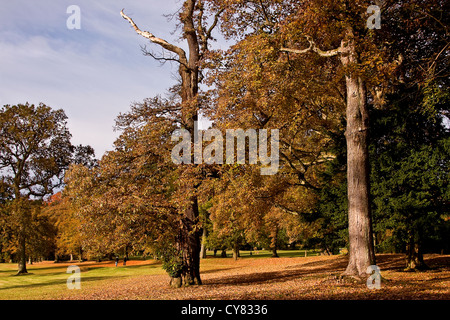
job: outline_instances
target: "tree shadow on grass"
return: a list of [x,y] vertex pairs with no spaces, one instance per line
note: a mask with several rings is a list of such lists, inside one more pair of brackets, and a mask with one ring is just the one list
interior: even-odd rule
[[[158,268],[163,264],[160,262],[151,263],[147,264],[127,265],[126,266],[120,265],[116,266],[102,265],[95,262],[86,264],[79,263],[78,265],[74,260],[74,264],[60,265],[56,264],[51,266],[45,267],[39,267],[27,266],[28,274],[34,274],[32,273],[38,274],[41,276],[52,275],[56,273],[64,273],[69,266],[75,266],[79,267],[82,272],[99,269],[106,268],[110,268],[118,270],[122,268]],[[8,270],[0,270],[0,273],[9,273],[14,276],[17,272],[17,270],[12,269]],[[46,271],[48,270],[60,270],[62,271],[49,272],[45,272],[39,273],[42,271]],[[114,262],[109,262],[112,264]]]
[[[277,282],[283,282],[303,277],[327,277],[344,272],[348,262],[348,256],[338,256],[333,259],[328,259],[287,266],[283,269],[275,271],[256,272],[226,276],[222,276],[215,278],[204,280],[204,285],[247,285]],[[404,269],[404,254],[383,254],[376,256],[377,264],[381,270],[391,270]],[[431,272],[445,270],[450,271],[450,256],[438,256],[434,257],[426,257],[424,261],[432,267]],[[435,280],[439,282],[447,278],[439,278]],[[426,284],[426,281],[421,282]]]
[[342,272],[344,270],[347,263],[347,259],[342,257],[335,258],[337,259],[320,261],[308,262],[303,264],[293,265],[277,271],[258,272],[221,277],[205,280],[204,285],[247,285],[276,282],[283,282],[295,279],[304,276],[330,276],[330,274]]
[[[28,289],[34,289],[42,287],[58,285],[66,285],[67,281],[67,279],[55,279],[55,280],[44,282],[35,283],[31,283],[17,284],[9,286],[4,286],[0,287],[0,290],[16,289],[20,288],[21,289],[27,288]],[[82,284],[87,282],[103,280],[106,280],[111,277],[105,276],[107,277],[97,276],[81,276],[81,282]],[[114,276],[114,279],[124,278],[127,276]],[[70,277],[69,273],[67,276]]]
[[[12,278],[20,279],[22,276],[24,281],[23,283],[15,283],[11,285],[5,284],[0,287],[0,290],[3,290],[19,288],[28,288],[32,289],[60,284],[64,285],[72,273],[66,273],[67,266],[56,265],[54,266],[32,269],[34,268],[30,268],[28,273],[17,276],[15,270],[4,270],[10,274],[3,279]],[[154,264],[135,265],[127,266],[107,267],[96,264],[82,265],[79,266],[81,271],[80,275],[82,283],[100,280],[117,279],[129,277],[131,275],[123,275],[111,273],[101,276],[91,276],[85,272],[99,269],[114,269],[119,272],[127,269],[150,268],[156,268],[160,267],[160,264],[156,263]],[[60,277],[53,280],[47,280],[53,277]],[[36,279],[29,279],[34,276]],[[29,283],[30,280],[35,282],[33,283]],[[47,272],[50,270],[54,272]]]
[[433,254],[429,255],[425,255],[425,262],[432,270],[437,269],[443,270],[450,271],[450,255],[442,255]]
[[226,271],[240,269],[243,267],[228,267],[226,268],[220,268],[208,270],[201,270],[201,274],[205,274],[216,273]]
[[[410,272],[412,271],[405,271],[406,265],[406,254],[380,254],[376,256],[376,263],[378,267],[382,270],[401,271]],[[427,270],[421,271],[419,272],[435,271],[439,270],[444,271],[450,271],[450,255],[426,254],[425,253],[424,258],[425,264],[430,268]]]

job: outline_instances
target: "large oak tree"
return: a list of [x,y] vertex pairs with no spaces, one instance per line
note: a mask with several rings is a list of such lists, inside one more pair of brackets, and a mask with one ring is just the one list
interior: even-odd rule
[[26,264],[26,244],[31,225],[31,208],[30,199],[43,197],[51,194],[55,188],[61,185],[64,171],[70,163],[73,150],[70,140],[71,136],[66,125],[66,115],[62,109],[54,110],[43,104],[35,105],[26,103],[15,105],[6,105],[0,109],[0,165],[2,182],[12,193],[11,213],[17,223],[15,229],[18,241],[18,274],[27,273]]
[[[376,2],[380,6],[382,21],[389,21],[380,29],[367,29],[368,9],[373,3],[366,1],[299,1],[295,0],[261,1],[229,1],[223,16],[222,26],[225,35],[238,41],[235,49],[241,57],[248,57],[243,77],[236,71],[232,85],[239,87],[236,95],[224,103],[232,114],[228,117],[231,121],[249,119],[253,116],[257,120],[271,121],[280,114],[271,98],[286,89],[286,78],[291,75],[288,68],[285,77],[276,70],[277,64],[265,52],[270,51],[287,56],[286,63],[294,68],[300,65],[291,63],[301,60],[307,61],[309,66],[304,66],[297,83],[304,89],[304,95],[317,96],[301,106],[298,99],[294,103],[300,106],[299,112],[305,114],[316,104],[328,105],[319,99],[329,94],[316,89],[316,85],[341,95],[345,108],[347,163],[347,183],[350,259],[345,275],[365,276],[368,265],[375,264],[371,219],[368,146],[369,142],[369,105],[381,108],[385,105],[386,93],[404,77],[412,76],[410,72],[401,72],[405,54],[418,47],[427,46],[426,31],[414,29],[424,21],[434,21],[448,34],[440,8],[441,1],[416,1],[399,3],[392,1]],[[435,74],[434,69],[442,63],[439,58],[445,56],[448,45],[444,37],[435,42],[442,46],[423,61],[431,62],[425,73]],[[429,34],[429,45],[443,32],[434,28],[437,32]],[[323,83],[313,81],[329,74],[334,80]],[[280,86],[266,86],[277,76]],[[245,70],[250,70],[265,75],[259,79]],[[271,78],[270,72],[262,73],[263,68],[275,67]],[[249,74],[251,82],[240,81]],[[211,0],[212,4],[219,5],[220,1]],[[286,108],[280,98],[279,107]],[[408,37],[417,42],[408,44]],[[273,107],[268,114],[266,106]],[[316,109],[326,118],[326,113]],[[290,166],[289,157],[284,158]],[[264,113],[254,112],[264,109]],[[267,43],[264,48],[260,43]],[[252,103],[254,107],[248,112]],[[399,35],[401,42],[396,41]],[[223,100],[230,98],[221,96]]]
[[[178,93],[181,99],[179,118],[180,128],[187,130],[192,138],[191,145],[192,147],[197,135],[195,123],[198,119],[198,115],[200,107],[199,96],[199,87],[202,63],[208,52],[208,44],[212,37],[212,31],[217,24],[221,9],[212,18],[210,27],[205,27],[210,17],[206,13],[208,9],[201,0],[187,0],[182,3],[182,7],[177,17],[182,31],[181,38],[186,41],[188,49],[187,53],[183,48],[158,37],[148,31],[142,31],[133,20],[122,11],[121,16],[128,21],[137,33],[165,50],[166,55],[158,56],[147,50],[147,54],[159,60],[165,60],[176,61],[179,65],[178,72],[181,80]],[[184,196],[184,202],[180,207],[182,217],[180,224],[179,246],[178,250],[182,252],[184,268],[183,273],[183,281],[185,285],[196,284],[201,284],[199,267],[200,261],[200,241],[201,231],[199,227],[199,214],[197,189],[201,178],[194,164],[184,164],[181,176],[184,183],[180,185],[180,191]],[[194,163],[193,157],[191,163]]]

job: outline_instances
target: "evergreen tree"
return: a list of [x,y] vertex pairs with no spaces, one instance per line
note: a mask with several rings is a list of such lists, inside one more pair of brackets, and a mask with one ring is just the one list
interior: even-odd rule
[[443,218],[449,214],[448,207],[449,196],[448,173],[450,150],[450,139],[448,127],[444,125],[441,111],[445,108],[445,102],[435,105],[432,112],[421,105],[424,97],[420,90],[413,88],[391,98],[394,102],[388,110],[373,110],[373,137],[371,148],[371,174],[375,224],[379,249],[397,250],[406,249],[407,258],[406,267],[410,269],[420,269],[426,267],[423,261],[424,244],[433,239],[438,242],[444,241],[445,237],[441,232],[445,226],[445,222]]

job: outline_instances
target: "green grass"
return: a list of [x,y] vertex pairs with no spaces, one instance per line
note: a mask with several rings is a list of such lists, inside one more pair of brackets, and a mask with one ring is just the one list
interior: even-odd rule
[[[66,273],[67,269],[67,265],[53,264],[39,264],[27,265],[28,274],[16,276],[17,268],[17,264],[0,263],[0,300],[15,299],[20,300],[27,299],[48,299],[57,298],[64,294],[68,294],[67,281],[71,274]],[[124,266],[120,265],[117,267],[90,267],[85,263],[78,264],[74,261],[73,265],[79,265],[81,269],[81,282],[82,288],[99,287],[109,280],[143,275],[158,274],[165,274],[160,264],[148,265]]]

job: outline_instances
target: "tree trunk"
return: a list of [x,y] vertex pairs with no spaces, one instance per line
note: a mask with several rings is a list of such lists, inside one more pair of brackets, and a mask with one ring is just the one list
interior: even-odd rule
[[279,257],[277,253],[278,233],[278,226],[275,225],[272,230],[271,239],[272,237],[270,246],[272,250],[272,257]]
[[[362,79],[353,72],[347,70],[346,80],[347,102],[346,115],[347,125],[345,134],[347,146],[347,172],[348,194],[348,218],[349,240],[349,262],[344,274],[354,276],[366,276],[367,266],[375,264],[370,206],[369,163],[368,145],[369,143],[369,117],[366,99],[366,94],[365,85]],[[342,64],[346,67],[353,67],[357,62],[357,56],[354,44],[352,31],[349,30],[345,39],[346,43],[343,47],[344,51],[341,57]]]
[[[198,95],[200,50],[194,22],[194,12],[196,4],[196,0],[189,0],[184,3],[183,11],[180,15],[180,19],[183,25],[184,36],[187,41],[189,55],[187,64],[180,64],[179,71],[181,78],[181,114],[183,126],[190,132],[192,140],[191,145],[191,150],[195,150],[194,146],[197,135],[195,122],[196,123],[198,119],[198,106],[197,97]],[[201,285],[200,272],[200,233],[197,226],[199,217],[198,202],[196,190],[197,186],[193,181],[197,180],[195,169],[191,171],[187,168],[188,172],[187,179],[192,181],[186,187],[186,192],[190,197],[182,219],[183,247],[183,260],[185,267],[183,278],[184,285],[189,285],[194,284]],[[194,168],[197,165],[193,164]]]
[[128,250],[128,245],[125,245],[124,252],[124,257],[127,261],[129,259]]
[[272,249],[272,257],[279,257],[277,253],[277,248],[275,247],[273,248]]
[[406,246],[406,271],[421,270],[425,270],[430,268],[424,263],[422,248],[420,244],[420,240],[415,242],[414,234],[411,232],[409,236],[408,242]]
[[362,79],[355,70],[358,68],[358,54],[356,50],[353,29],[349,26],[339,48],[325,51],[320,50],[311,38],[307,38],[310,43],[310,48],[301,50],[282,48],[282,51],[298,53],[304,53],[312,50],[324,57],[331,57],[339,54],[341,62],[345,70],[346,90],[347,94],[346,111],[347,128],[345,133],[347,146],[347,165],[349,244],[349,262],[344,275],[357,276],[366,276],[367,266],[375,264],[371,217],[369,197],[370,193],[369,180],[369,158],[368,153],[369,133],[369,118],[365,85]]
[[239,252],[239,246],[237,242],[235,242],[233,249],[233,259],[236,260],[237,260],[240,255]]
[[197,227],[199,214],[198,209],[197,196],[192,196],[189,205],[186,209],[182,219],[181,236],[181,245],[184,268],[182,276],[184,285],[187,286],[195,284],[200,285],[202,284],[200,277],[200,233]]
[[228,257],[227,256],[226,249],[222,249],[221,253],[221,257],[224,258]]
[[202,233],[201,243],[200,256],[201,259],[205,259],[206,257],[206,236],[207,238],[206,228],[203,228]]
[[18,270],[17,274],[25,274],[29,272],[27,272],[26,263],[26,241],[25,236],[21,230],[19,237],[19,246],[18,244],[19,249],[19,253]]
[[182,285],[182,278],[180,277],[172,277],[171,276],[169,285],[174,288],[180,288]]
[[16,196],[14,209],[16,213],[19,218],[19,223],[18,246],[18,270],[17,274],[24,274],[28,273],[26,266],[27,259],[26,252],[26,229],[29,222],[27,215],[27,205],[25,204],[26,200],[22,198],[19,192],[16,192]]

